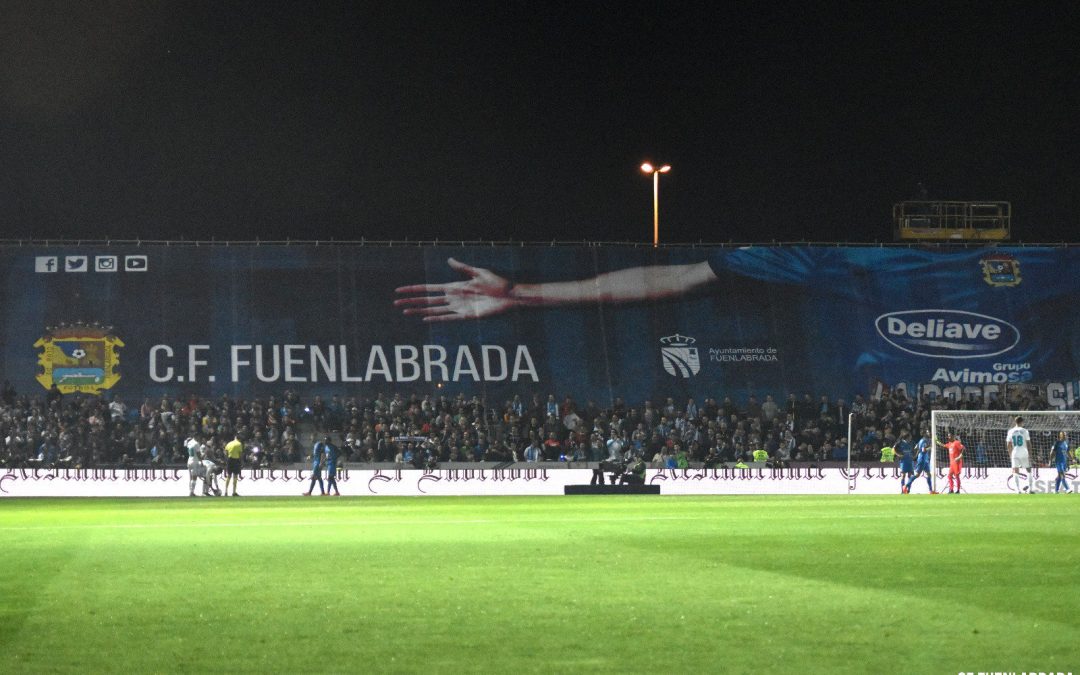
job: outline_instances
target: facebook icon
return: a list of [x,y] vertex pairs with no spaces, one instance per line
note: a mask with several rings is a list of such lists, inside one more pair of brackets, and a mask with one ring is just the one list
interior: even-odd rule
[[35,272],[40,273],[53,273],[58,272],[59,269],[57,256],[37,256],[35,259]]

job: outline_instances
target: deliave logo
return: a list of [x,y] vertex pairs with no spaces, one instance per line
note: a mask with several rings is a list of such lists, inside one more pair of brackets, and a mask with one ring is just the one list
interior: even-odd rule
[[1018,344],[1020,337],[1019,330],[1010,323],[994,317],[965,311],[941,309],[927,309],[887,313],[878,317],[874,323],[879,335],[893,346],[908,353],[935,358],[961,359],[966,358],[982,358],[999,355],[1010,350]]

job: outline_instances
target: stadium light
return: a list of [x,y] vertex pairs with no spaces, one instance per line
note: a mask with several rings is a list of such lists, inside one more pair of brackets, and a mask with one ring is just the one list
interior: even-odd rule
[[645,162],[640,167],[641,171],[647,174],[651,174],[653,178],[653,200],[654,242],[653,240],[654,247],[658,247],[659,235],[659,208],[658,204],[659,200],[659,174],[670,172],[671,166],[666,164],[659,167],[654,167],[650,162]]

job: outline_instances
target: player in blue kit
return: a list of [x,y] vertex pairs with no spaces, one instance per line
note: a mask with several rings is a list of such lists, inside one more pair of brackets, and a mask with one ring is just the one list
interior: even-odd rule
[[902,494],[907,494],[909,490],[909,484],[905,479],[912,478],[914,473],[913,458],[913,445],[909,439],[906,431],[900,431],[899,440],[895,443],[894,450],[900,462],[901,482],[901,490]]
[[308,490],[302,494],[309,497],[312,493],[317,481],[320,489],[320,494],[326,495],[322,477],[322,464],[324,452],[324,441],[315,442],[312,453],[311,481]]
[[324,437],[323,448],[326,459],[326,471],[327,477],[326,494],[330,494],[332,488],[334,496],[340,496],[338,489],[336,480],[337,472],[338,449],[331,441],[331,437],[328,435]]
[[930,460],[931,452],[931,445],[929,432],[924,432],[923,436],[917,443],[916,448],[918,453],[915,461],[914,474],[909,478],[905,492],[910,493],[911,486],[919,476],[925,476],[928,486],[928,490],[931,494],[935,494],[932,484]]
[[1057,441],[1052,448],[1050,458],[1056,469],[1057,473],[1054,491],[1057,494],[1062,486],[1066,492],[1071,492],[1066,473],[1068,468],[1069,454],[1069,446],[1066,432],[1061,430]]
[[925,451],[929,456],[929,454],[931,444],[929,431],[924,431],[920,439],[916,442],[915,451],[920,454]]

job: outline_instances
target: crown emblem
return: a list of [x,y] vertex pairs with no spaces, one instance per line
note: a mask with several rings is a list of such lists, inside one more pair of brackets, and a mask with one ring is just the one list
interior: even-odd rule
[[696,338],[681,335],[677,333],[673,335],[661,338],[660,342],[665,345],[676,347],[682,347],[691,345],[696,343]]

